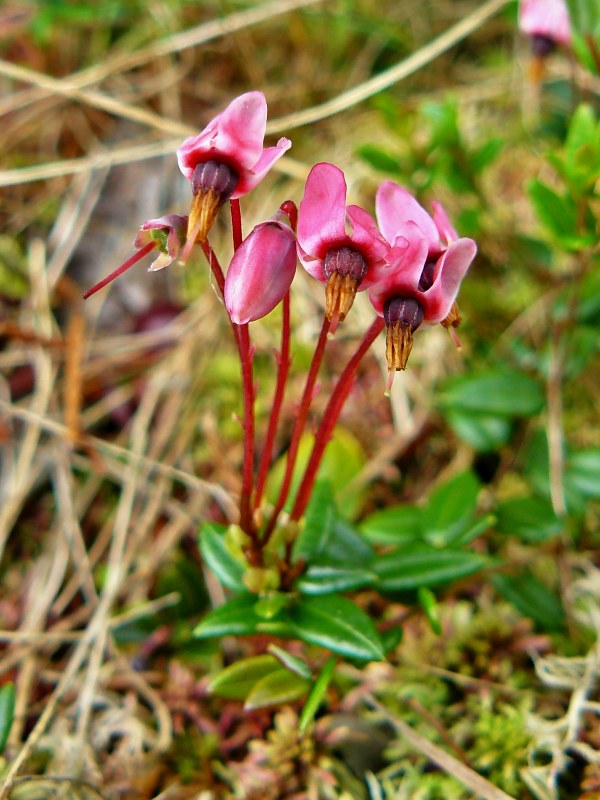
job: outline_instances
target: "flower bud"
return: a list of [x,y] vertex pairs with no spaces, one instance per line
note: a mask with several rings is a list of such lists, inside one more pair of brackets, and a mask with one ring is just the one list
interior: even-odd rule
[[275,308],[289,290],[296,268],[296,240],[293,232],[288,225],[274,218],[256,226],[236,251],[230,264],[225,280],[224,297],[226,306],[234,323],[243,324],[262,318]]

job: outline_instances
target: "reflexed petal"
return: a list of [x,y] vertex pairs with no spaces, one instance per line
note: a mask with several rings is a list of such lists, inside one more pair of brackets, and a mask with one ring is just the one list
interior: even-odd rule
[[433,246],[439,246],[439,238],[437,229],[431,217],[409,192],[409,191],[392,181],[385,181],[379,186],[376,196],[376,215],[381,230],[388,242],[393,243],[397,236],[406,236],[404,229],[407,222],[412,221],[419,227],[424,235]]
[[571,39],[571,29],[567,6],[564,0],[521,0],[519,7],[519,29],[528,36],[544,36],[562,44],[569,44]]
[[433,220],[438,232],[440,239],[447,245],[459,238],[457,233],[450,221],[442,205],[437,201],[432,201],[431,205],[433,210]]
[[239,182],[235,190],[232,195],[232,199],[236,199],[245,194],[255,187],[260,182],[276,161],[278,161],[291,146],[292,142],[283,136],[274,147],[265,148],[257,163],[253,165],[251,169],[241,173]]
[[381,316],[383,312],[383,304],[387,298],[395,295],[411,297],[419,299],[422,293],[418,289],[419,280],[427,259],[429,244],[415,223],[409,223],[407,227],[411,235],[407,239],[398,238],[388,254],[388,264],[385,269],[380,271],[380,280],[369,291],[369,298],[376,312]]
[[379,280],[379,273],[390,250],[390,246],[383,237],[371,215],[359,206],[349,205],[346,210],[352,227],[351,240],[364,255],[368,263],[368,270],[359,287],[359,291],[365,290]]
[[322,162],[313,166],[307,178],[304,195],[299,207],[298,232],[298,240],[302,249],[307,255],[322,259],[330,248],[348,241],[345,229],[346,209],[346,182],[342,171],[334,165]]
[[474,240],[463,238],[454,242],[442,256],[437,263],[432,287],[421,295],[425,311],[425,321],[432,323],[441,322],[448,314],[456,298],[461,282],[476,254],[477,248]]

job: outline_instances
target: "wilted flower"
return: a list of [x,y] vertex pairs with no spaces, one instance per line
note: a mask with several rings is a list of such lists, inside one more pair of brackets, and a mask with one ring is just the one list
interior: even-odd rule
[[309,274],[326,284],[326,315],[335,330],[336,323],[343,320],[351,307],[357,291],[367,289],[379,280],[379,268],[384,264],[389,246],[379,231],[374,220],[365,210],[355,205],[346,205],[346,184],[343,172],[337,166],[322,162],[313,166],[307,178],[304,196],[300,204],[298,227],[298,254],[301,262]]
[[284,214],[280,211],[274,218],[256,226],[235,252],[225,278],[224,297],[226,306],[234,323],[243,324],[262,318],[275,308],[290,288],[296,270],[296,238],[289,225],[283,221]]
[[389,372],[405,368],[412,346],[413,332],[424,322],[428,323],[447,322],[455,325],[457,320],[448,318],[451,313],[457,314],[454,306],[460,283],[476,253],[476,243],[471,239],[459,238],[441,205],[436,202],[432,203],[434,210],[433,219],[419,204],[406,189],[391,181],[386,181],[379,187],[376,198],[377,219],[384,235],[391,246],[387,265],[379,282],[369,290],[369,297],[376,311],[386,322],[386,353]]
[[139,248],[136,253],[106,277],[86,291],[83,295],[85,299],[94,294],[126,271],[153,250],[157,249],[161,252],[148,269],[152,271],[157,271],[171,264],[178,256],[186,240],[188,221],[188,217],[172,214],[144,222],[140,228],[134,242],[134,247]]
[[519,7],[519,27],[522,32],[532,38],[532,47],[535,56],[543,57],[553,50],[556,45],[569,45],[571,40],[571,29],[567,6],[565,0],[521,0]]
[[190,212],[188,235],[193,236],[195,241],[204,241],[220,207],[230,198],[238,198],[253,189],[262,179],[273,165],[291,146],[290,140],[282,137],[275,147],[263,148],[263,142],[266,128],[267,108],[265,97],[261,92],[253,91],[242,95],[232,101],[226,109],[215,117],[199,135],[187,138],[177,151],[178,163],[183,174],[191,181],[194,198]]

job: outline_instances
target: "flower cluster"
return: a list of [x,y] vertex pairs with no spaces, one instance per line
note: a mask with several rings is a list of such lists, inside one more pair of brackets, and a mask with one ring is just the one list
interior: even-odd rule
[[[421,325],[442,323],[450,329],[461,321],[455,303],[459,286],[477,251],[473,240],[458,237],[440,204],[434,203],[431,217],[406,189],[390,181],[383,182],[376,195],[376,220],[361,206],[347,204],[347,187],[343,171],[331,163],[316,163],[309,172],[299,210],[291,199],[284,202],[272,218],[259,224],[243,239],[239,197],[253,189],[292,144],[283,137],[275,147],[263,147],[267,108],[264,96],[258,91],[239,96],[197,136],[186,139],[177,152],[179,166],[191,185],[191,206],[188,216],[168,215],[143,223],[135,240],[136,254],[83,295],[88,297],[152,251],[159,251],[149,270],[161,269],[176,260],[185,263],[194,247],[199,245],[208,261],[229,316],[239,353],[242,379],[244,452],[240,498],[241,545],[248,565],[248,588],[259,593],[266,588],[291,586],[302,566],[293,562],[292,533],[304,514],[326,446],[354,381],[361,359],[385,327],[389,389],[395,372],[406,368],[414,333]],[[290,364],[290,291],[298,260],[309,274],[325,285],[325,307],[322,328],[296,411],[280,493],[270,509],[263,501]],[[358,291],[367,291],[376,316],[339,376],[314,437],[313,448],[289,511],[294,471],[325,348],[330,337],[349,312]],[[282,342],[278,360],[276,389],[256,475],[253,358],[248,324],[282,304]],[[230,202],[234,253],[225,272],[208,238],[220,208]],[[277,549],[283,521],[288,531],[285,550]]]
[[[318,163],[310,170],[300,205],[296,236],[289,209],[292,203],[284,204],[273,218],[256,226],[237,246],[222,284],[223,296],[233,324],[242,325],[265,316],[281,302],[293,282],[297,258],[309,274],[325,284],[325,314],[332,334],[352,306],[357,291],[367,291],[375,312],[384,319],[387,329],[387,359],[389,372],[406,368],[414,331],[422,324],[457,325],[459,318],[454,303],[462,279],[476,253],[474,241],[458,237],[441,206],[434,202],[432,218],[405,189],[389,180],[380,186],[376,198],[377,221],[361,206],[346,204],[347,185],[342,170],[330,163]],[[180,258],[185,261],[195,243],[204,244],[220,208],[229,200],[234,201],[254,188],[292,144],[287,138],[281,138],[275,147],[263,147],[267,110],[264,94],[252,91],[237,98],[197,136],[186,139],[176,153],[180,169],[192,186],[192,201],[189,216],[168,215],[143,223],[134,243],[139,251],[117,270],[85,293],[87,298],[155,248],[161,251],[149,270],[157,270]]]

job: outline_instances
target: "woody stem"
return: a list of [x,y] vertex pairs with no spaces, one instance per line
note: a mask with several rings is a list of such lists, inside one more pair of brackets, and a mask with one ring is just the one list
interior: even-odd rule
[[362,359],[385,325],[384,319],[377,317],[365,333],[359,347],[349,361],[340,376],[333,390],[316,434],[312,452],[295,499],[290,516],[291,520],[299,520],[305,512],[325,449],[332,436],[334,428],[350,391],[354,383],[356,372]]

